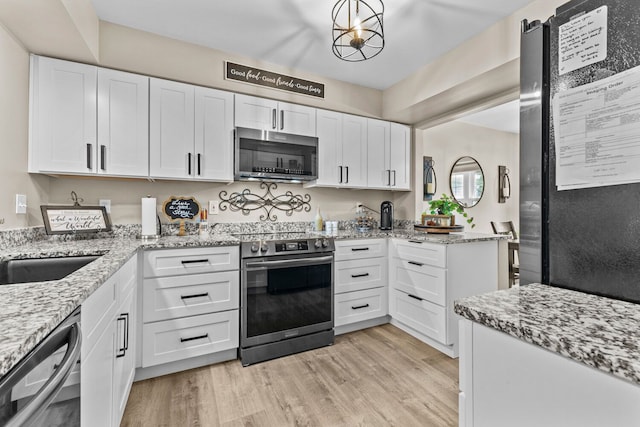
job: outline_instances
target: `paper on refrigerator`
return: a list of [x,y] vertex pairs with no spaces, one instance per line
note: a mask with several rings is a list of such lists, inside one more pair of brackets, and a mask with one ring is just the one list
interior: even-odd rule
[[607,78],[585,85],[557,93],[552,101],[556,158],[556,183],[558,190],[614,185],[635,182],[640,182],[640,67],[635,67]]

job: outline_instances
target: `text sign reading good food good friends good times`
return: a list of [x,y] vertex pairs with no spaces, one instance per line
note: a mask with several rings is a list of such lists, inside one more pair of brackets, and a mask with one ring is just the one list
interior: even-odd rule
[[319,83],[267,71],[230,62],[226,62],[226,78],[232,80],[240,81],[252,84],[308,95],[317,97],[324,98],[324,84]]

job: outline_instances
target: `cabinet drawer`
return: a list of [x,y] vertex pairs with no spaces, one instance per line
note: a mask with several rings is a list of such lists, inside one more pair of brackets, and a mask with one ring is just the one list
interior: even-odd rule
[[188,249],[174,249],[149,251],[144,253],[144,277],[170,276],[233,270],[239,269],[239,248],[236,246],[227,246],[223,247],[200,248]]
[[386,243],[386,239],[362,239],[360,240],[343,240],[335,241],[335,260],[339,261],[368,258],[381,257],[386,256],[387,248]]
[[447,345],[452,344],[452,342],[447,342],[446,325],[446,308],[412,296],[399,290],[393,289],[390,296],[390,313],[393,318],[403,323],[421,333]]
[[149,322],[209,313],[217,311],[236,309],[239,307],[239,271],[234,271],[173,277],[154,278],[144,279],[143,296],[143,322]]
[[147,367],[230,349],[237,348],[239,343],[239,322],[238,309],[223,312],[164,321],[143,325],[142,367]]
[[335,262],[335,293],[339,293],[380,287],[386,285],[387,269],[387,263],[377,257],[370,259]]
[[392,286],[405,292],[442,306],[446,305],[446,270],[415,262],[397,259],[393,259],[391,263],[392,273]]
[[416,240],[404,240],[394,239],[392,242],[393,248],[393,252],[392,256],[405,260],[413,261],[438,267],[446,268],[446,245],[430,243]]
[[335,295],[335,326],[339,326],[379,317],[387,315],[388,309],[388,293],[386,287],[344,293]]

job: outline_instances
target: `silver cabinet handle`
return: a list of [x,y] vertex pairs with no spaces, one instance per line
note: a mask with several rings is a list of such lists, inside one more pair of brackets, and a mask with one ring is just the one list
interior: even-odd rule
[[388,184],[386,185],[391,186],[391,170],[386,170],[388,178]]
[[394,179],[393,180],[393,186],[396,186],[396,170],[392,170]]
[[272,128],[275,129],[276,129],[277,126],[276,123],[277,118],[276,113],[276,109],[272,109]]

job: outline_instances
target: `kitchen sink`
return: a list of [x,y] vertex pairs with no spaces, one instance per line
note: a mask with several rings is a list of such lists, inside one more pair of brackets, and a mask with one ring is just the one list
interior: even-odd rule
[[0,262],[0,285],[47,281],[58,280],[63,278],[84,266],[100,257],[100,255],[91,255],[87,256],[56,257],[46,258],[14,259]]

